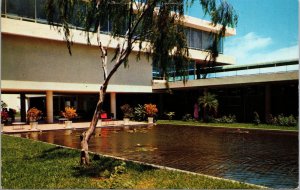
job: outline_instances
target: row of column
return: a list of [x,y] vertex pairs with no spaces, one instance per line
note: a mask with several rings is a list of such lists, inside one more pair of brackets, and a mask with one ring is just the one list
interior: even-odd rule
[[[46,91],[46,111],[47,117],[46,119],[47,123],[52,123],[54,122],[53,107],[53,91]],[[265,88],[265,118],[267,119],[271,111],[271,89],[270,85],[266,85]],[[26,98],[25,94],[22,93],[20,96],[21,112],[21,119],[24,123],[26,120]],[[115,92],[111,92],[110,95],[110,108],[112,114],[113,112],[114,120],[116,117],[116,94]],[[206,87],[205,89],[206,93],[208,90]]]
[[[46,91],[46,112],[47,116],[46,121],[48,123],[52,123],[54,122],[53,107],[53,91]],[[26,122],[26,98],[25,94],[22,93],[20,96],[21,112],[21,121]],[[114,92],[110,93],[110,103],[111,113],[113,113],[114,117],[115,120],[116,116],[116,94],[117,93]]]

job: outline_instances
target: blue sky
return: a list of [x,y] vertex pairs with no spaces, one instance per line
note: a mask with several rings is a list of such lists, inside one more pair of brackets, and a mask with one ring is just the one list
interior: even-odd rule
[[[299,58],[298,35],[298,0],[227,0],[233,5],[239,16],[238,24],[236,29],[237,35],[233,37],[229,37],[225,39],[224,48],[224,54],[231,55],[236,58],[236,64],[244,64],[264,62],[297,58]],[[201,12],[201,8],[198,1],[196,1],[192,8],[188,9],[187,14],[193,16],[203,19],[205,19]]]

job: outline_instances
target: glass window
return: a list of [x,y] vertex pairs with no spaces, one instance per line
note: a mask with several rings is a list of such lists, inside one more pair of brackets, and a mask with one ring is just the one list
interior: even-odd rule
[[2,0],[1,5],[1,14],[6,14],[5,10],[6,6],[6,0]]
[[36,6],[37,14],[37,18],[35,19],[41,20],[45,20],[46,22],[46,15],[45,8],[46,0],[36,0]]
[[15,15],[18,16],[33,19],[35,18],[35,0],[7,0],[7,14]]
[[[82,19],[83,17],[83,15],[85,15],[87,10],[86,9],[86,4],[81,1],[79,1],[79,3],[75,5],[73,15],[72,15],[70,23],[74,26],[81,28],[84,28],[85,26],[84,19]],[[95,28],[91,28],[92,32],[94,29]]]
[[211,48],[212,44],[212,40],[213,40],[210,33],[206,32],[202,32],[202,49],[207,50]]
[[100,23],[100,31],[106,33],[110,32],[109,31],[109,27],[110,23],[109,23],[108,19],[106,19],[101,22]]
[[201,49],[201,45],[202,33],[201,31],[195,29],[191,29],[190,32],[190,42],[189,46],[192,48],[199,49]]
[[184,31],[186,36],[187,46],[190,47],[190,28],[185,28]]

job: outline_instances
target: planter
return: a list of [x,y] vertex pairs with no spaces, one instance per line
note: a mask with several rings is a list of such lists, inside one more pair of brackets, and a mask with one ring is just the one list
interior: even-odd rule
[[67,135],[71,135],[72,134],[72,130],[70,129],[66,130],[65,131],[66,136]]
[[124,124],[124,125],[128,125],[130,120],[129,118],[123,118]]
[[148,123],[153,123],[153,117],[148,117]]
[[38,122],[30,122],[30,129],[36,130],[37,128],[38,130],[37,125],[38,127]]
[[65,128],[73,128],[72,125],[72,121],[65,121]]

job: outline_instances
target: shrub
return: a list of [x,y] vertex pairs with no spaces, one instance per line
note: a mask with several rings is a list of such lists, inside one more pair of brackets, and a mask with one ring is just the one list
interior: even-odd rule
[[193,119],[191,115],[192,114],[185,114],[182,118],[183,121],[188,121]]
[[270,114],[268,118],[267,119],[267,123],[269,124],[281,126],[297,126],[297,122],[298,123],[296,118],[292,115],[291,115],[288,117],[286,117],[282,114],[281,114],[276,117],[276,116],[274,117]]
[[73,119],[73,118],[77,117],[76,109],[68,106],[64,108],[66,109],[65,110],[63,113],[63,111],[61,112],[62,116],[69,120]]
[[174,115],[175,115],[175,112],[168,112],[164,113],[168,118],[170,120],[172,120]]
[[7,111],[1,111],[1,122],[2,124],[7,122],[9,116]]
[[254,112],[254,120],[253,121],[255,125],[259,125],[261,121],[260,120],[259,114],[256,112]]
[[138,121],[142,121],[145,120],[146,116],[146,113],[143,106],[139,104],[138,105],[138,106],[134,108],[134,119]]
[[27,112],[27,120],[30,122],[34,122],[40,119],[42,114],[42,112],[36,108],[34,107],[32,108],[30,108]]
[[296,126],[297,124],[297,120],[293,117],[295,116],[291,115],[288,117],[286,117],[282,114],[280,114],[280,116],[279,114],[277,118],[276,116],[275,123],[273,124],[281,126]]
[[287,126],[297,126],[298,122],[296,118],[292,115],[291,114],[288,118],[288,123],[289,125]]
[[133,117],[133,108],[131,108],[129,104],[124,104],[124,105],[120,107],[123,113],[124,117],[125,118],[129,118]]
[[155,116],[158,111],[158,110],[155,104],[145,104],[144,107],[146,113],[148,117],[152,117]]
[[222,123],[235,123],[236,121],[236,116],[235,115],[231,115],[231,114],[227,116],[224,116],[220,118],[215,119],[215,122]]
[[266,123],[269,124],[274,124],[274,119],[275,119],[272,114],[269,114],[266,119]]

